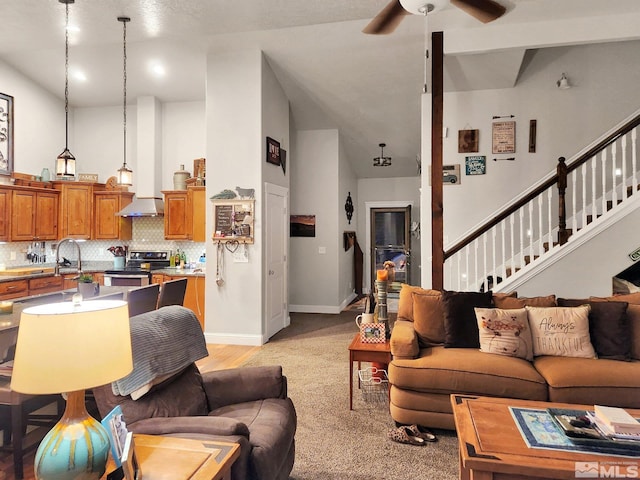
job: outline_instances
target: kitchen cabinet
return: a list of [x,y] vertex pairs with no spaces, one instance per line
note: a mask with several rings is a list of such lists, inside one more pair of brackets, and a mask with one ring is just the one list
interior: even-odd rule
[[25,280],[19,280],[4,282],[0,283],[0,300],[5,300],[22,297],[28,296],[28,282],[25,278]]
[[94,193],[94,213],[93,220],[94,224],[93,235],[93,239],[107,239],[132,240],[132,219],[129,217],[124,217],[116,216],[116,213],[123,209],[127,205],[131,203],[134,194],[131,192],[102,190]]
[[29,284],[29,296],[41,294],[46,293],[56,292],[63,289],[64,279],[62,276],[48,276],[46,277],[33,278],[28,280]]
[[162,284],[164,281],[164,275],[162,274],[152,274],[152,283],[155,284]]
[[164,227],[165,239],[172,240],[190,240],[198,242],[205,242],[206,187],[190,187],[185,190],[163,191],[165,207],[164,220]]
[[7,189],[0,189],[0,241],[9,241],[10,237],[11,201],[11,191]]
[[90,239],[92,234],[93,202],[94,185],[99,185],[93,183],[81,182],[57,181],[59,182],[53,182],[54,189],[61,191],[60,198],[59,221],[60,228],[59,231],[59,238]]
[[58,234],[59,192],[48,189],[24,188],[17,188],[12,190],[11,205],[11,241],[56,240]]
[[187,286],[183,306],[193,311],[200,323],[203,330],[204,330],[205,318],[205,284],[206,280],[204,276],[191,275],[187,276],[175,275],[165,275],[164,278],[165,281],[183,278],[187,278]]

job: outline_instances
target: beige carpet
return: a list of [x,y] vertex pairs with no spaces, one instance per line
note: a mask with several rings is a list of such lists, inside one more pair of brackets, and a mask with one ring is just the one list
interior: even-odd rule
[[387,431],[395,426],[388,412],[388,405],[364,401],[360,391],[354,391],[354,411],[349,411],[348,362],[348,346],[356,330],[353,312],[344,312],[339,315],[292,314],[292,324],[272,338],[246,365],[281,364],[289,383],[289,394],[295,404],[298,416],[298,429],[296,435],[296,462],[290,479],[301,480],[368,480],[383,479],[406,480],[453,480],[458,478],[458,457],[457,440],[454,432],[435,431],[440,441],[423,446],[414,446],[395,443],[387,438]]

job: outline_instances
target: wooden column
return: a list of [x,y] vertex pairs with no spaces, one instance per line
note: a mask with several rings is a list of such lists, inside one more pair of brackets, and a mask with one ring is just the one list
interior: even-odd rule
[[431,204],[432,222],[432,289],[443,290],[444,281],[443,207],[443,160],[442,156],[443,150],[442,134],[443,130],[443,32],[433,32],[432,37],[432,105],[431,138],[431,188],[432,200]]

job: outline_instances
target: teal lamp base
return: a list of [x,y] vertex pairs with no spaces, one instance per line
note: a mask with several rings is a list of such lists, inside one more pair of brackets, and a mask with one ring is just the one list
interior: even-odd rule
[[84,390],[68,393],[66,409],[62,418],[44,438],[37,449],[34,468],[36,480],[99,480],[104,473],[110,445],[109,437],[105,428],[96,420],[90,416],[86,410],[84,402]]

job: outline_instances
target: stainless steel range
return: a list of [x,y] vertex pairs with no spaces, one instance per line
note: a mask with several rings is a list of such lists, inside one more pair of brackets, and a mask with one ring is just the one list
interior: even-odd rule
[[171,251],[142,251],[136,250],[129,252],[129,257],[124,269],[114,270],[106,270],[104,273],[104,286],[143,286],[151,284],[152,271],[169,267]]

